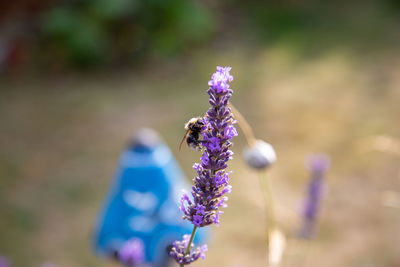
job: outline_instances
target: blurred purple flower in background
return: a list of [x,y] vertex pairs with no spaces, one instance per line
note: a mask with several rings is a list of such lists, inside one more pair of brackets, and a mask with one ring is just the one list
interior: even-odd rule
[[143,262],[145,258],[144,244],[143,243],[140,239],[136,238],[132,238],[124,243],[124,244],[120,249],[118,253],[118,257],[120,261],[124,266],[129,267],[135,266],[135,265],[143,263]]
[[309,183],[307,189],[307,196],[303,212],[303,223],[300,234],[301,237],[309,239],[313,237],[315,231],[315,227],[318,213],[321,203],[321,200],[324,188],[324,176],[326,172],[330,166],[330,160],[329,156],[322,154],[318,155],[314,155],[307,158],[306,163],[306,168],[310,171],[311,175]]
[[0,267],[11,267],[11,265],[9,261],[6,257],[0,255]]

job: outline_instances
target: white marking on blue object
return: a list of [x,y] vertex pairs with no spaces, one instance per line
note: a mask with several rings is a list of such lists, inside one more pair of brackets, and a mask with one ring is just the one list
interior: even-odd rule
[[128,222],[128,225],[131,230],[136,232],[149,233],[153,232],[153,231],[158,224],[158,222],[150,217],[146,216],[142,216],[138,215],[140,216],[131,217]]
[[144,192],[144,193],[132,190],[125,190],[123,193],[123,198],[126,203],[132,207],[138,210],[143,211],[148,211],[146,212],[153,211],[157,206],[159,201],[157,197],[154,193],[150,192]]

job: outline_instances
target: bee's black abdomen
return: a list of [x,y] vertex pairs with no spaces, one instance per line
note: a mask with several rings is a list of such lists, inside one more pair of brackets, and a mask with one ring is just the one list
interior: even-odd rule
[[193,143],[197,142],[198,136],[196,139],[196,135],[195,137],[193,133],[191,135],[190,133],[186,140],[188,145],[191,145],[189,144]]
[[192,132],[190,135],[193,139],[198,140],[199,138],[199,133],[197,132]]
[[189,147],[195,150],[201,150],[201,141],[198,140],[198,134],[194,135],[196,134],[193,133],[189,135],[186,140]]

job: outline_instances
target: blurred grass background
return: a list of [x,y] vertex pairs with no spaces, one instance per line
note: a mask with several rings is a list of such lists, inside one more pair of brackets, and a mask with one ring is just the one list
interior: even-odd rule
[[[400,139],[400,108],[399,6],[396,1],[340,1],[329,3],[325,1],[225,1],[221,2],[171,1],[97,1],[41,2],[21,1],[1,4],[1,21],[0,140],[0,254],[7,256],[15,266],[40,266],[41,262],[50,261],[61,267],[82,266],[114,266],[95,257],[90,246],[91,231],[116,166],[118,155],[136,129],[145,126],[159,130],[190,179],[193,175],[192,164],[200,158],[198,153],[186,149],[178,153],[176,148],[183,134],[183,124],[190,118],[204,113],[208,107],[207,82],[216,65],[232,65],[234,95],[232,101],[253,125],[256,135],[274,145],[279,158],[270,173],[278,218],[289,239],[282,266],[400,266],[400,209],[381,205],[386,191],[400,192],[399,155],[380,151],[373,140],[378,134]],[[236,154],[231,166],[233,191],[219,228],[215,228],[206,261],[196,263],[197,266],[265,266],[266,249],[263,204],[256,174],[245,166],[240,155],[245,143],[242,136],[237,138],[233,149]],[[295,239],[307,176],[303,159],[312,152],[325,152],[332,156],[332,167],[327,178],[328,188],[316,241],[304,242]]]

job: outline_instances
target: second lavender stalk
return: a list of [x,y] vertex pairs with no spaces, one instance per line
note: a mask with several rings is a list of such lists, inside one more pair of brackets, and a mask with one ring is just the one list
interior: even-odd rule
[[304,207],[303,216],[303,223],[302,228],[300,232],[300,236],[307,239],[311,239],[313,237],[318,213],[320,207],[324,184],[324,177],[325,173],[328,169],[330,164],[330,158],[326,155],[315,155],[310,157],[309,157],[306,163],[306,167],[308,168],[311,173],[311,175],[307,190],[307,196]]

